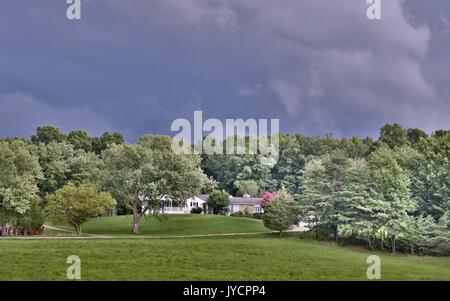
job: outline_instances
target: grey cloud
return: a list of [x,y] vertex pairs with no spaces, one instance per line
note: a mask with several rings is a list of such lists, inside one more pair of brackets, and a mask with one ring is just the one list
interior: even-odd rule
[[[433,85],[422,73],[421,65],[426,57],[431,37],[430,29],[426,25],[414,26],[408,21],[404,6],[405,0],[394,0],[383,3],[383,21],[368,21],[364,13],[367,8],[365,1],[354,0],[346,1],[334,1],[330,0],[316,1],[308,0],[304,1],[286,0],[278,1],[276,5],[271,0],[232,1],[185,1],[181,4],[177,4],[173,1],[164,1],[167,10],[179,14],[181,9],[185,14],[184,18],[176,18],[174,22],[182,22],[217,21],[217,13],[220,8],[233,9],[235,13],[229,13],[239,19],[239,35],[243,35],[244,47],[250,47],[271,72],[272,78],[267,78],[267,88],[273,92],[291,118],[300,118],[302,113],[317,121],[319,126],[327,123],[314,116],[327,116],[334,119],[333,126],[339,123],[340,115],[328,111],[334,107],[316,100],[327,96],[327,102],[335,102],[361,117],[370,110],[381,117],[393,115],[390,110],[395,107],[399,108],[407,106],[411,109],[395,114],[398,121],[410,124],[418,122],[417,117],[424,113],[424,107],[433,106],[441,126],[447,126],[447,110],[442,110],[445,105],[439,97]],[[418,113],[414,115],[410,112],[416,105]],[[333,127],[322,130],[337,131]],[[214,16],[210,20],[204,16]],[[427,123],[419,120],[421,124]]]
[[[53,107],[38,100],[30,95],[19,93],[5,95],[0,95],[0,136],[30,137],[38,126],[49,125],[62,126],[62,130],[67,132],[76,129],[84,129],[93,135],[100,135],[105,131],[109,131],[114,128],[105,121],[103,117],[93,112],[87,106],[65,107]],[[8,129],[7,133],[4,129]]]
[[[27,91],[44,113],[34,123],[1,122],[3,136],[20,131],[29,132],[36,123],[55,120],[55,110],[64,115],[77,108],[83,108],[83,115],[101,121],[85,124],[98,132],[108,127],[127,132],[133,139],[146,132],[168,133],[172,119],[191,117],[193,110],[200,109],[210,118],[280,118],[282,130],[307,134],[374,135],[385,122],[400,122],[408,126],[420,126],[429,131],[450,127],[450,102],[448,84],[450,76],[450,39],[449,35],[450,3],[446,0],[395,0],[383,1],[383,21],[369,21],[366,17],[367,2],[363,0],[141,0],[100,0],[85,2],[83,21],[71,23],[64,19],[64,4],[46,0],[34,1],[18,0],[0,4],[0,72],[0,95],[11,95],[18,91]],[[63,127],[85,127],[84,122],[59,117],[57,121]],[[25,106],[16,107],[14,115],[34,117]]]

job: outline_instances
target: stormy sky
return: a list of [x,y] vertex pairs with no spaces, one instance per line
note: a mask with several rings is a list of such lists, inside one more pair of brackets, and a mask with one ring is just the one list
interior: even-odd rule
[[382,0],[382,20],[370,21],[366,18],[367,0],[82,0],[82,21],[69,21],[66,17],[66,0],[1,0],[0,5],[0,136],[30,136],[38,125],[55,125],[67,132],[74,129],[84,129],[94,136],[106,131],[121,131],[131,142],[144,133],[170,134],[171,122],[177,118],[193,118],[193,110],[202,110],[205,118],[279,118],[282,131],[315,135],[331,133],[339,137],[378,135],[379,128],[385,123],[398,122],[407,127],[419,127],[429,132],[442,128],[450,129],[450,2],[446,0]]

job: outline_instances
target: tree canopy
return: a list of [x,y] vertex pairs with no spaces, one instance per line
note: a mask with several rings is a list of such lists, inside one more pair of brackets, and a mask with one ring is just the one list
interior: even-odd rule
[[220,214],[225,213],[225,212],[230,204],[230,197],[228,193],[226,191],[222,190],[216,190],[209,194],[207,202],[208,206],[213,209],[213,213],[216,214]]
[[116,202],[109,193],[101,192],[98,191],[95,185],[91,184],[82,184],[78,187],[73,183],[69,183],[60,189],[59,189],[48,197],[48,202],[46,206],[46,211],[49,217],[56,223],[65,223],[73,226],[78,234],[81,234],[82,229],[82,225],[90,219],[101,216],[113,209],[116,204]]
[[176,155],[170,150],[171,142],[170,137],[146,135],[135,145],[113,145],[104,152],[102,156],[105,163],[105,174],[103,184],[105,190],[111,192],[114,197],[125,202],[130,206],[133,213],[133,233],[139,233],[140,220],[147,212],[156,215],[164,213],[164,206],[162,199],[167,197],[178,203],[185,198],[199,193],[203,186],[209,181],[200,168],[200,158],[195,155]]

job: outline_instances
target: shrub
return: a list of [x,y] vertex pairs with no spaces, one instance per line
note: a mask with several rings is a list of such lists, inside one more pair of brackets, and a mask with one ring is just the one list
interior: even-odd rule
[[40,204],[37,200],[30,201],[30,208],[22,214],[9,210],[0,209],[0,236],[19,235],[35,235],[42,234],[43,225],[45,221],[45,218],[43,210]]
[[38,201],[33,201],[30,205],[30,209],[26,211],[25,215],[20,216],[18,220],[18,226],[23,229],[25,235],[35,233],[42,229],[43,225],[45,221],[45,217],[44,212]]
[[201,214],[203,211],[203,209],[199,207],[195,207],[191,209],[191,214]]
[[231,213],[230,216],[235,217],[243,217],[244,215],[245,214],[241,211],[238,211]]
[[261,213],[254,213],[252,216],[253,218],[261,220],[263,219],[263,214]]

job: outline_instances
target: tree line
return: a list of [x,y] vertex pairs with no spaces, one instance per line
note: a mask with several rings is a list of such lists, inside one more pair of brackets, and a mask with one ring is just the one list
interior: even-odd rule
[[171,150],[171,138],[166,136],[144,135],[136,144],[127,144],[120,133],[106,133],[99,137],[91,137],[84,131],[74,131],[65,136],[59,128],[47,126],[38,128],[30,140],[19,138],[9,138],[0,140],[0,235],[17,235],[38,234],[42,232],[42,225],[47,217],[54,221],[70,224],[80,233],[82,224],[89,219],[110,213],[114,208],[120,214],[132,214],[133,218],[132,232],[139,233],[140,220],[147,213],[158,215],[163,211],[162,196],[170,197],[174,203],[181,202],[187,197],[200,193],[202,189],[213,183],[203,172],[200,166],[200,158],[195,155],[176,155]]
[[[106,133],[99,137],[92,137],[83,131],[74,131],[66,135],[54,127],[40,127],[30,139],[7,138],[0,141],[0,233],[33,232],[48,214],[58,217],[54,210],[42,209],[49,202],[57,202],[62,194],[72,192],[74,187],[83,186],[86,195],[92,195],[94,186],[98,194],[105,192],[117,203],[115,207],[119,214],[131,214],[133,218],[132,231],[138,233],[141,218],[148,212],[157,215],[162,212],[161,196],[169,196],[175,204],[194,194],[225,190],[229,195],[261,197],[265,192],[283,192],[291,197],[283,197],[297,216],[310,225],[315,237],[358,244],[365,243],[371,248],[434,255],[450,255],[450,212],[450,131],[439,130],[430,135],[419,129],[405,129],[397,124],[388,124],[381,128],[379,139],[354,137],[347,139],[338,139],[329,134],[322,137],[308,137],[303,135],[279,134],[279,160],[262,155],[176,155],[171,150],[171,138],[166,136],[145,135],[135,143],[128,144],[120,133]],[[90,212],[88,216],[97,216],[100,212]]]
[[317,238],[332,238],[338,242],[366,244],[371,248],[387,249],[395,253],[399,250],[427,255],[450,255],[450,131],[439,130],[430,135],[419,129],[404,129],[400,124],[386,124],[381,130],[379,139],[353,137],[349,139],[336,139],[330,134],[322,138],[285,134],[280,135],[280,154],[278,162],[258,155],[223,156],[219,155],[203,155],[202,166],[207,175],[217,180],[218,186],[232,194],[259,196],[268,191],[289,193],[293,200],[289,206],[302,221],[309,224]]

